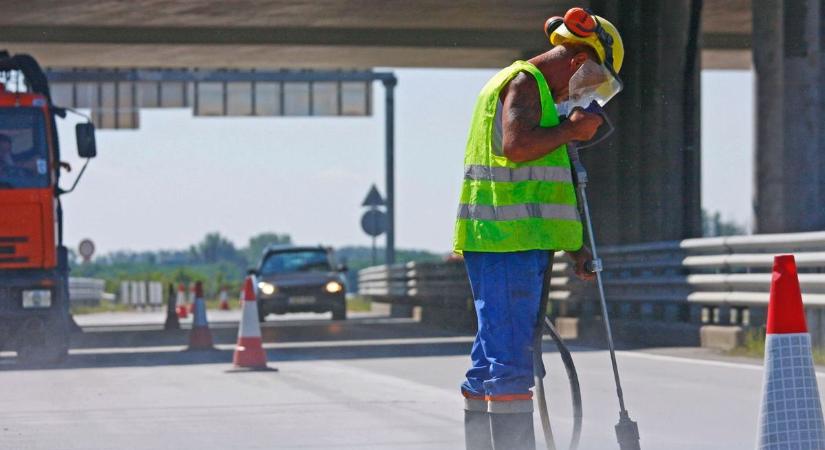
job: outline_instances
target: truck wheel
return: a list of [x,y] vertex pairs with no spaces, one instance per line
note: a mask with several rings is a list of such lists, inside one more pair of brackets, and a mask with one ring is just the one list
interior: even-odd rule
[[68,353],[68,346],[28,346],[18,349],[18,358],[23,364],[46,365],[58,364],[66,360]]
[[344,299],[343,299],[332,308],[332,320],[346,320],[347,316],[346,303]]
[[30,326],[24,329],[23,334],[18,337],[17,353],[19,361],[25,364],[44,365],[58,364],[64,361],[68,355],[69,345],[69,336],[65,326],[58,326],[57,329],[42,323],[32,322]]
[[51,338],[42,343],[34,344],[27,344],[17,348],[18,360],[24,364],[45,365],[58,364],[64,361],[68,354],[68,344],[65,339],[59,341],[55,338]]

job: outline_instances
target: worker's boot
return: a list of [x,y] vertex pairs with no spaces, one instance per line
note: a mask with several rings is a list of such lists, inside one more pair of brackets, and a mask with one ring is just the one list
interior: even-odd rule
[[533,424],[533,416],[532,412],[524,412],[522,413],[508,413],[490,414],[490,420],[492,432],[494,450],[535,450],[535,438]]
[[465,399],[465,415],[464,417],[465,441],[466,450],[493,450],[490,420],[490,415],[487,411],[487,402],[483,400],[469,399]]

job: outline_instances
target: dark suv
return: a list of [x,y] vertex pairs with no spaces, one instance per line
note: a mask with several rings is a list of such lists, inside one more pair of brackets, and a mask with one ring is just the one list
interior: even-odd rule
[[271,246],[265,250],[259,266],[256,270],[258,283],[258,306],[259,320],[263,322],[269,313],[284,314],[288,312],[332,312],[333,320],[346,320],[345,283],[343,274],[346,270],[346,266],[336,266],[332,249],[323,247]]

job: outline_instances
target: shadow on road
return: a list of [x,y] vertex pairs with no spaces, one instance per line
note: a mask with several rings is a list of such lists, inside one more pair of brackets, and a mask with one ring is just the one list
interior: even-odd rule
[[[320,360],[331,360],[468,355],[472,344],[472,337],[466,333],[457,333],[430,326],[408,319],[371,319],[340,322],[305,323],[298,326],[286,323],[266,324],[262,329],[264,343],[267,348],[267,357],[271,365],[276,366],[278,362]],[[12,357],[0,359],[0,371],[122,367],[143,367],[225,363],[230,369],[236,336],[235,327],[212,329],[218,349],[210,351],[183,351],[188,341],[188,331],[135,330],[86,333],[75,337],[72,345],[73,351],[63,363],[46,366],[21,365]],[[544,348],[546,352],[555,351],[555,347],[546,341]],[[584,347],[576,350],[590,350]]]

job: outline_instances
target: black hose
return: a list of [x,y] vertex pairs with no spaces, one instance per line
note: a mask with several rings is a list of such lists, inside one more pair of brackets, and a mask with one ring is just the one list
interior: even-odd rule
[[549,413],[543,381],[545,373],[542,357],[542,338],[546,329],[553,340],[559,352],[567,374],[570,386],[574,421],[569,449],[574,450],[578,448],[581,435],[583,413],[582,408],[581,391],[577,373],[570,351],[546,314],[553,263],[553,252],[549,257],[548,265],[544,275],[540,308],[536,328],[536,336],[534,346],[534,373],[536,388],[536,394],[541,421],[546,444],[548,450],[556,450],[556,447],[549,418]]

